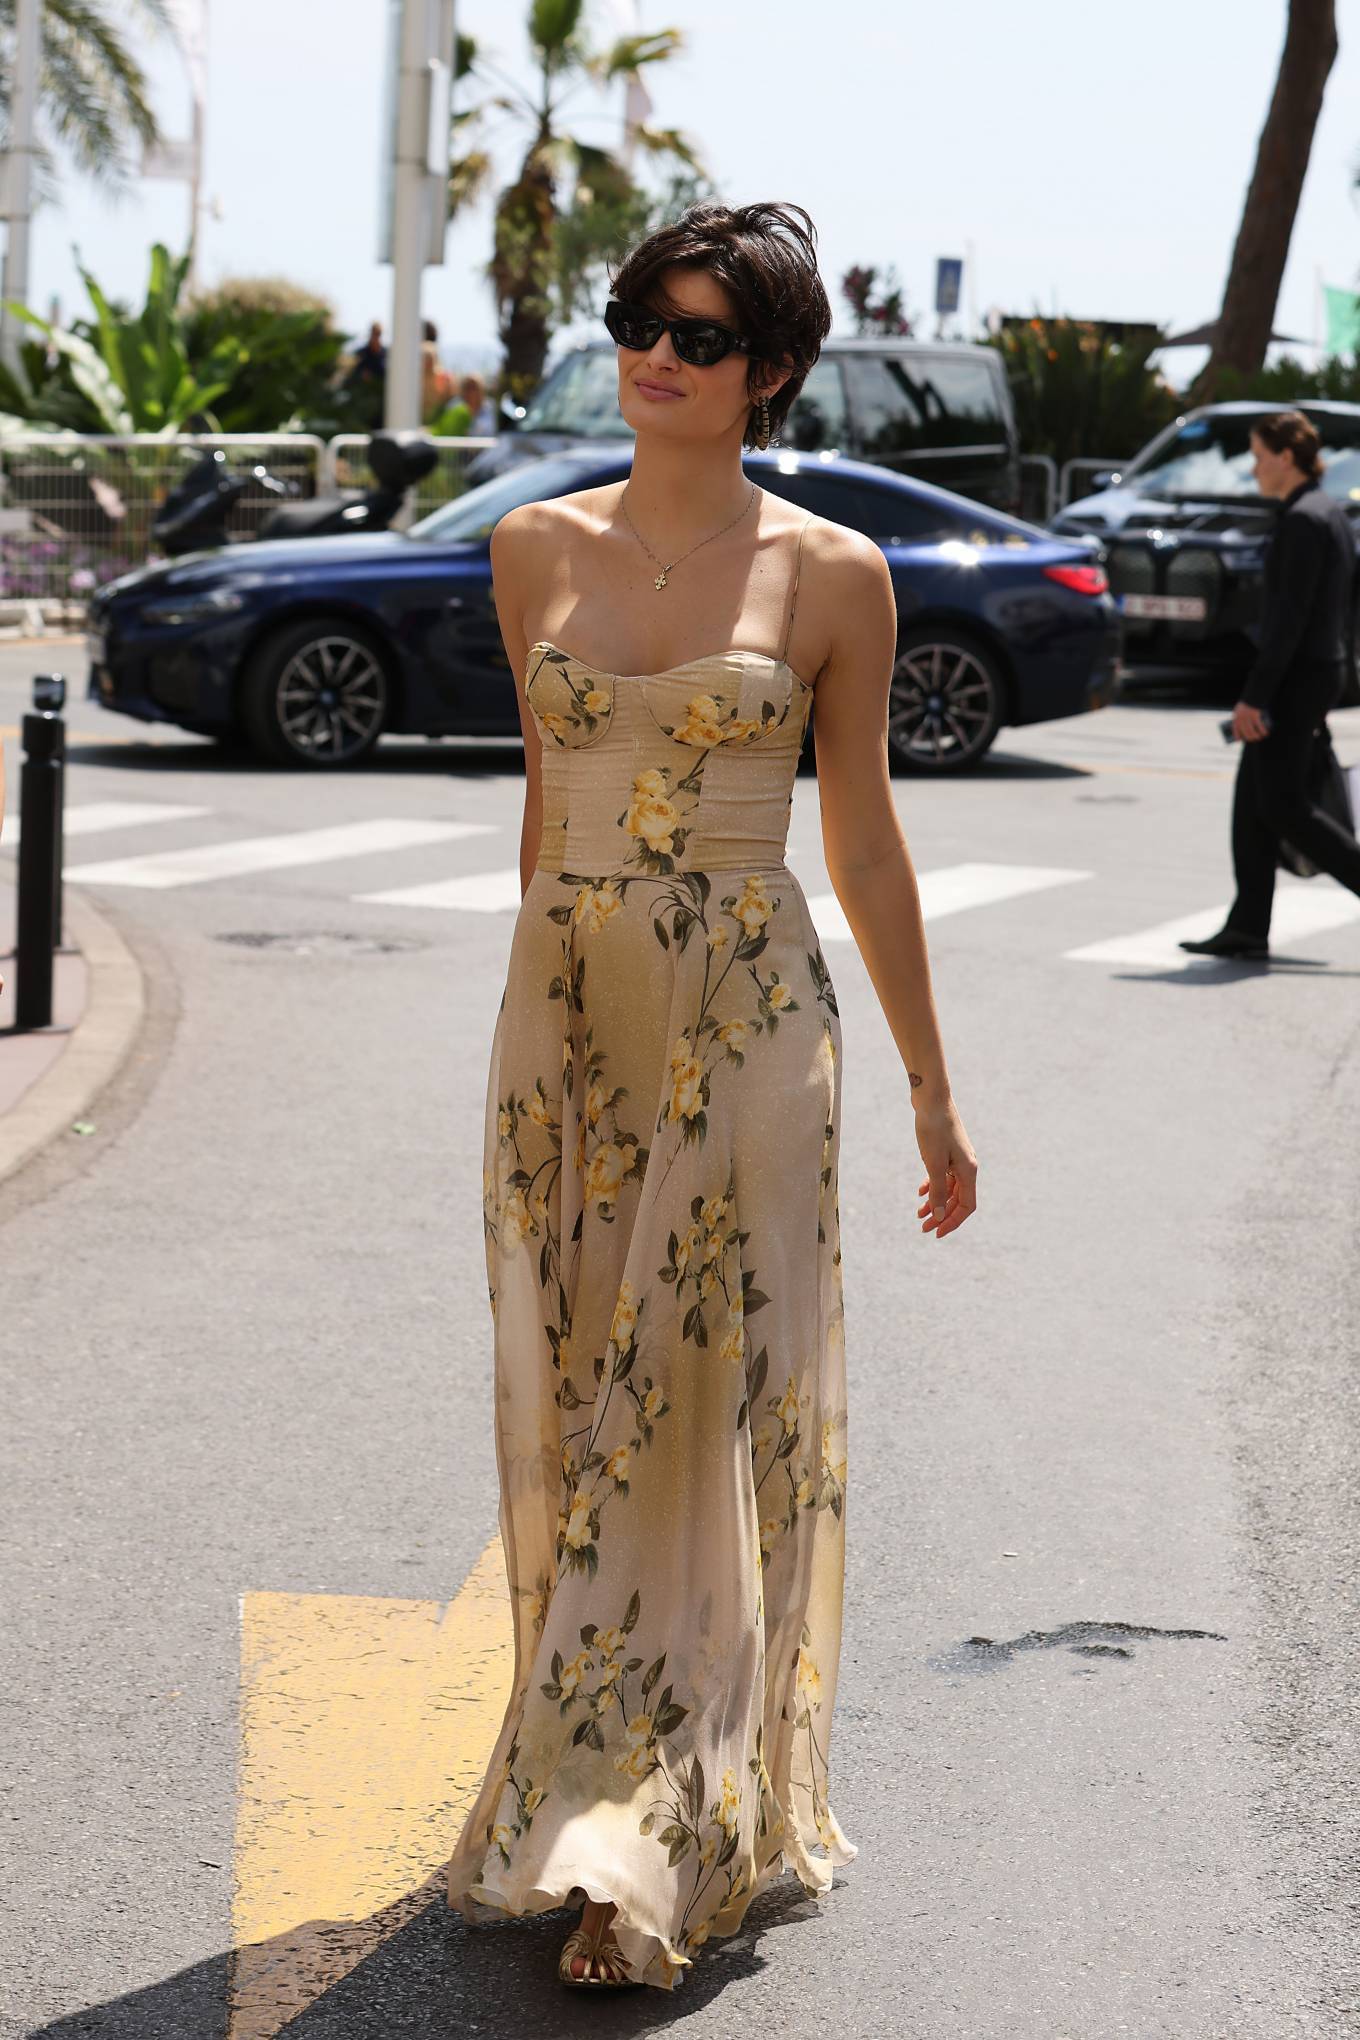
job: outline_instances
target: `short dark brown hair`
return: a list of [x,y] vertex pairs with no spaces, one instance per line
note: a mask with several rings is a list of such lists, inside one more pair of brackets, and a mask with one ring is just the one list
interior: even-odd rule
[[1250,430],[1274,453],[1290,452],[1299,470],[1309,479],[1316,480],[1321,477],[1324,467],[1320,454],[1320,436],[1314,424],[1299,410],[1287,410],[1253,421]]
[[[654,231],[627,254],[609,282],[612,295],[672,312],[658,279],[672,265],[707,271],[732,299],[737,327],[751,344],[747,384],[753,407],[758,400],[762,361],[791,367],[791,374],[769,402],[771,441],[778,433],[831,328],[831,308],[817,268],[816,230],[806,210],[793,204],[757,203],[734,208],[706,200],[690,206],[673,222]],[[754,442],[756,418],[754,408],[742,439],[745,446]]]

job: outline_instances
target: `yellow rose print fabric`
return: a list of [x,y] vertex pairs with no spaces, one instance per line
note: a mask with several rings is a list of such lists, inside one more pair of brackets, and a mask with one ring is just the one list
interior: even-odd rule
[[710,1935],[734,1932],[754,1895],[787,1868],[814,1894],[855,1854],[830,1807],[828,1757],[840,1640],[846,1481],[846,1399],[837,1190],[841,1036],[834,992],[800,886],[783,861],[788,817],[811,691],[780,658],[734,650],[650,677],[605,675],[551,644],[531,649],[525,693],[543,738],[544,824],[539,861],[519,912],[489,1068],[483,1190],[503,1536],[516,1626],[514,1692],[485,1779],[448,1864],[448,1899],[472,1918],[546,1910],[587,1896],[617,1904],[616,1937],[635,1976],[671,1989]]

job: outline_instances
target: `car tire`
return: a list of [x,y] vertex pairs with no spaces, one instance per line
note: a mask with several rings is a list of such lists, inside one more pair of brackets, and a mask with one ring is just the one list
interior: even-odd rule
[[1005,718],[1008,695],[1006,677],[998,658],[975,638],[944,623],[914,626],[900,638],[890,686],[888,716],[889,755],[893,770],[917,774],[942,774],[965,770],[977,763],[990,748]]
[[337,770],[355,764],[374,749],[389,715],[391,688],[384,658],[367,634],[345,618],[324,616],[287,626],[266,638],[251,655],[242,678],[238,709],[246,737],[257,754],[271,763],[311,770]]

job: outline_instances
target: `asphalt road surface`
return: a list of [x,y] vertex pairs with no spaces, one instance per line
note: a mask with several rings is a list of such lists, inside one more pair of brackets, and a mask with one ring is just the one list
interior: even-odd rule
[[[148,1026],[85,1139],[65,1137],[0,1190],[0,1338],[4,1359],[4,2033],[148,2040],[382,2040],[657,2031],[883,2040],[1206,2040],[1359,2034],[1356,1556],[1359,1540],[1360,917],[1328,879],[1288,884],[1271,967],[1189,964],[1174,937],[1222,913],[1232,764],[1210,703],[1167,694],[1003,738],[985,769],[954,783],[895,783],[922,885],[954,1089],[982,1162],[979,1214],[947,1242],[919,1235],[908,1088],[820,862],[815,781],[798,781],[789,856],[813,905],[845,1020],[842,1216],[851,1407],[845,1648],[831,1759],[836,1812],[860,1853],[818,1911],[786,1877],[731,1941],[710,1941],[684,1989],[586,2001],[554,1980],[563,1914],[469,1931],[432,1886],[488,1734],[502,1674],[480,1168],[485,1065],[513,923],[520,781],[516,746],[398,743],[344,778],[295,777],[72,704],[67,873],[119,928],[148,975]],[[34,665],[64,667],[83,692],[78,649],[0,653],[0,716],[15,799],[19,716]],[[1341,755],[1360,761],[1360,711],[1333,719]]]

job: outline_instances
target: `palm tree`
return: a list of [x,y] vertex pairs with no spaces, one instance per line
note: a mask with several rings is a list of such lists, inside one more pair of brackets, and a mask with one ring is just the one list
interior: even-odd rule
[[1255,375],[1262,368],[1325,87],[1338,47],[1334,0],[1289,0],[1286,34],[1273,95],[1262,131],[1209,358],[1194,386],[1198,401],[1210,401],[1226,378]]
[[[470,38],[459,38],[457,74],[484,78],[501,88],[454,117],[455,145],[466,135],[469,146],[454,155],[450,171],[450,211],[457,212],[482,194],[492,175],[492,158],[476,139],[493,112],[506,114],[530,131],[517,176],[498,196],[495,209],[493,255],[487,271],[495,291],[504,356],[504,388],[522,402],[542,377],[555,313],[570,316],[581,291],[583,274],[603,256],[624,245],[650,204],[615,153],[587,142],[560,124],[565,103],[585,84],[606,88],[678,53],[685,39],[675,28],[621,37],[602,50],[592,51],[582,29],[583,0],[531,0],[527,31],[540,76],[533,98],[484,57]],[[644,122],[629,130],[638,150],[696,172],[700,165],[693,147],[678,130],[648,127]],[[559,192],[563,178],[573,179],[565,208]]]
[[[53,142],[85,173],[114,190],[127,182],[131,170],[127,148],[134,139],[147,144],[161,138],[149,101],[146,77],[133,51],[137,33],[174,33],[168,0],[54,0],[43,0],[38,110],[47,130],[38,155],[37,196],[51,198],[57,186]],[[11,66],[0,64],[0,139],[9,131]],[[15,0],[0,0],[0,44],[11,50],[15,23]]]

